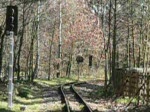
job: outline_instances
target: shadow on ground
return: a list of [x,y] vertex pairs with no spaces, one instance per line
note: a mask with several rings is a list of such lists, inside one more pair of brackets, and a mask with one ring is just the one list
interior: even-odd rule
[[105,99],[109,100],[109,99],[113,97],[113,92],[110,90],[106,92],[108,93],[105,92],[103,84],[99,85],[87,83],[79,85],[75,86],[78,87],[79,87],[79,92],[82,96],[86,98],[90,98],[91,99],[87,99],[91,102],[95,102],[96,100]]
[[126,111],[123,112],[150,112],[150,106],[146,106],[142,105],[143,106],[137,106],[133,108],[130,108]]
[[14,112],[16,111],[7,110],[3,108],[2,109],[1,107],[0,112]]

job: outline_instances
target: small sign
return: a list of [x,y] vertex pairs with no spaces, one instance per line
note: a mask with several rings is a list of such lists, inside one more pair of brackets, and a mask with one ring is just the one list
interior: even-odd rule
[[76,60],[78,64],[83,62],[84,60],[85,59],[81,56],[79,54],[76,58]]

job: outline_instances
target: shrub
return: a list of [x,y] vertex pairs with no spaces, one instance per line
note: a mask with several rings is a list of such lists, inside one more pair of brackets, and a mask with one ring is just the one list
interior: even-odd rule
[[30,93],[30,92],[29,88],[21,86],[20,87],[19,86],[17,90],[18,92],[18,96],[27,98],[29,93]]

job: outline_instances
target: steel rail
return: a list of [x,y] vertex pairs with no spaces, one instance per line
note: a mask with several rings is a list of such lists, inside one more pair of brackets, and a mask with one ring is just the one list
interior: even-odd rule
[[66,98],[66,94],[64,92],[64,87],[66,86],[70,86],[70,90],[75,94],[75,98],[79,100],[79,104],[80,103],[84,105],[84,110],[81,111],[84,112],[92,112],[92,110],[84,100],[81,96],[82,95],[78,95],[80,94],[75,90],[74,86],[77,85],[79,85],[86,82],[82,82],[80,83],[68,83],[60,86],[61,97],[62,99],[62,103],[66,103],[65,104],[63,111],[66,112],[72,112],[71,107],[70,107],[68,99]]
[[76,85],[80,85],[82,83],[75,83],[77,84],[73,84],[72,83],[71,88],[74,92],[76,95],[84,105],[84,111],[87,112],[92,112],[92,110],[86,102],[79,93],[75,90],[74,86]]
[[60,88],[61,95],[62,103],[65,103],[65,105],[63,109],[64,112],[72,112],[70,110],[69,103],[67,99],[65,93],[64,95],[63,86],[65,85],[61,85]]

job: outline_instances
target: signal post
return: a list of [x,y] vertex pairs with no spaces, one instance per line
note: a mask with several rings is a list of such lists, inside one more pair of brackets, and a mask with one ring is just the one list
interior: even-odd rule
[[14,35],[17,35],[18,17],[18,7],[16,6],[7,6],[6,19],[6,35],[8,35],[10,40],[10,46],[9,61],[9,77],[8,81],[9,79],[8,88],[8,108],[12,109],[13,105],[13,90],[14,86],[13,81],[13,70],[14,54]]

